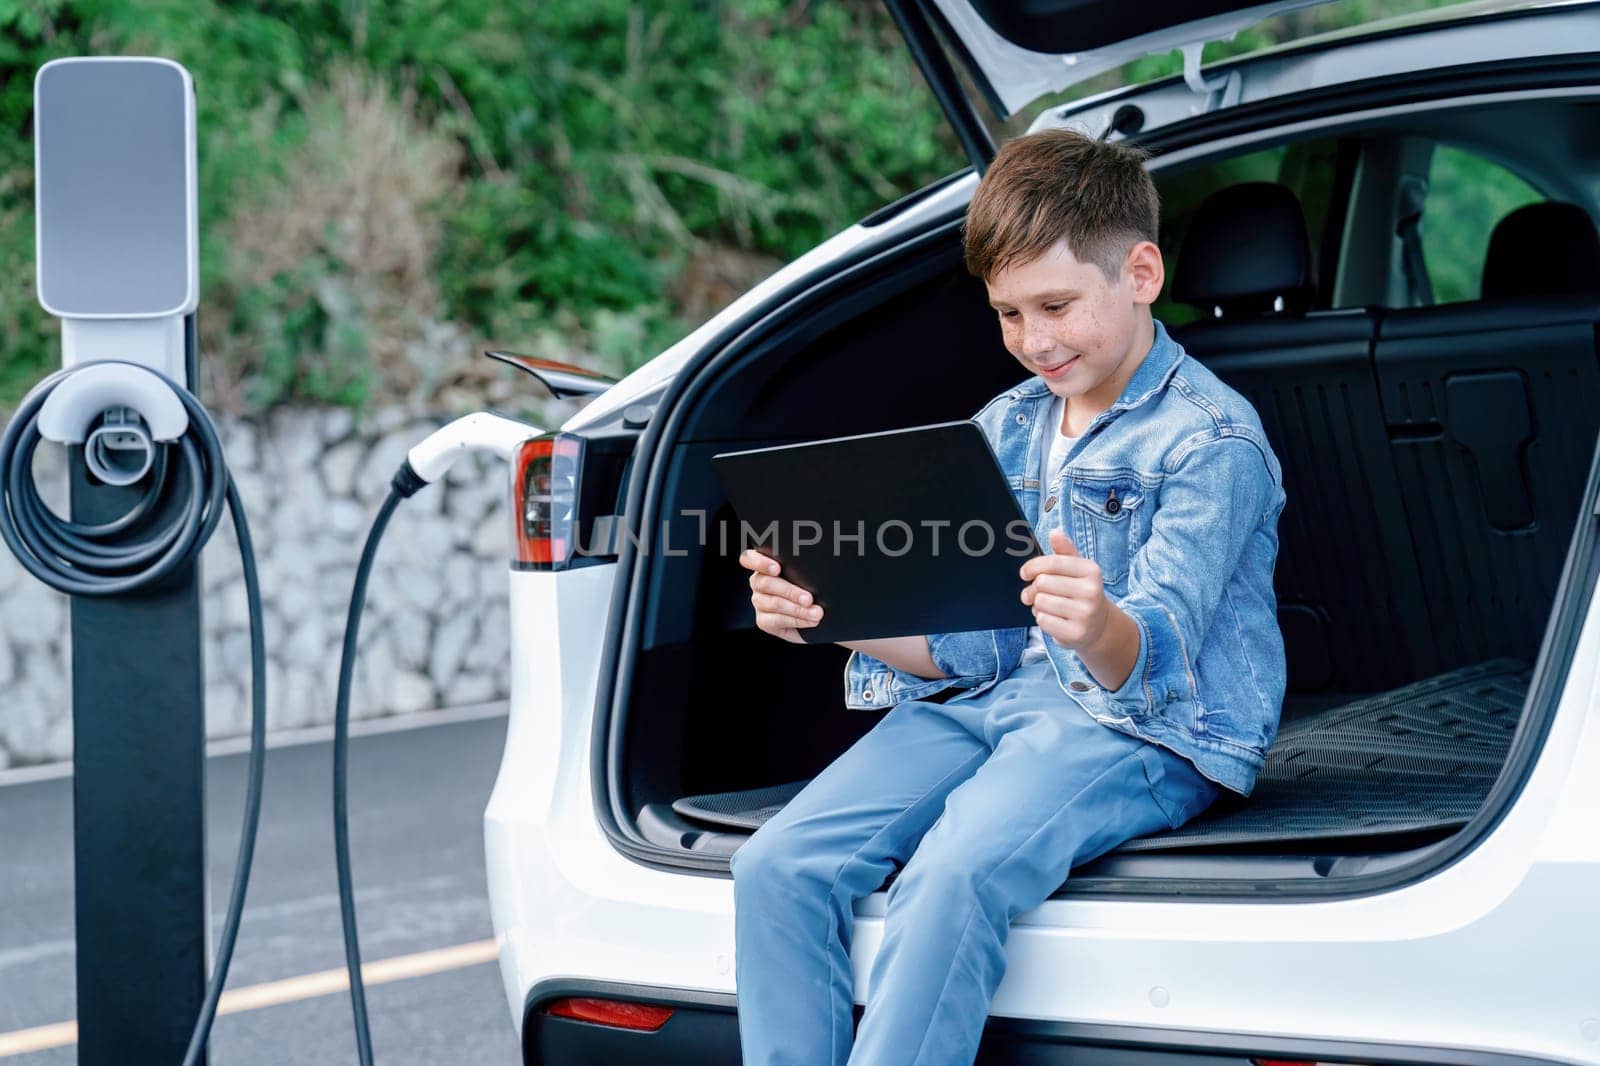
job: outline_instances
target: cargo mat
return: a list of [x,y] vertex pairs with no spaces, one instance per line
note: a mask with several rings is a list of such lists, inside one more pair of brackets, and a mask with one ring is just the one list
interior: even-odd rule
[[[1516,659],[1495,659],[1299,719],[1282,728],[1248,799],[1226,790],[1210,808],[1180,828],[1126,841],[1113,851],[1117,853],[1227,844],[1233,845],[1395,834],[1460,827],[1477,811],[1504,762],[1530,681],[1531,667]],[[807,782],[799,781],[765,788],[685,797],[671,804],[679,815],[720,826],[754,830],[779,811]]]

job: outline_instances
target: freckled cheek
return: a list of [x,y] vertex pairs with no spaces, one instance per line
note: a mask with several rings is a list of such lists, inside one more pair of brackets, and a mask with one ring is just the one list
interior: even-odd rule
[[1089,316],[1078,322],[1078,327],[1075,331],[1076,339],[1076,346],[1087,352],[1098,352],[1104,349],[1106,339],[1101,324],[1099,317]]
[[1087,328],[1094,341],[1096,347],[1104,347],[1107,339],[1105,333],[1103,316],[1093,313],[1088,320]]

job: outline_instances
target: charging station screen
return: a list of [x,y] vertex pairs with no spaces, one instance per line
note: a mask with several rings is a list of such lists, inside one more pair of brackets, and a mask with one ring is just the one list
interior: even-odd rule
[[46,309],[60,315],[163,315],[186,309],[191,287],[187,99],[188,89],[182,71],[170,63],[124,60],[59,63],[40,72],[35,107],[39,299]]

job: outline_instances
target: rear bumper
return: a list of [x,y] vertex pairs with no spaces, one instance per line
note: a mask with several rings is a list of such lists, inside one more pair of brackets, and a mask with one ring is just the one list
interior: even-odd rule
[[[593,981],[549,981],[531,992],[522,1032],[524,1066],[609,1066],[624,1062],[650,1063],[654,1066],[739,1066],[741,1059],[735,998],[731,995]],[[1322,1041],[1183,1030],[1114,1026],[995,1017],[987,1024],[977,1061],[985,1066],[1250,1066],[1252,1056],[1301,1062],[1342,1063],[1394,1063],[1465,1066],[1542,1066],[1558,1061],[1512,1054],[1433,1047],[1411,1047],[1347,1041]],[[572,995],[671,1007],[673,1014],[659,1029],[650,1032],[630,1031],[543,1013],[545,1006]]]

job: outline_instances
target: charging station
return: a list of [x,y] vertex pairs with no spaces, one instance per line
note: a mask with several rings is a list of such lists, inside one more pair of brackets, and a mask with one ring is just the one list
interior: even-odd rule
[[[144,587],[105,597],[74,596],[71,604],[77,1001],[80,1063],[180,1062],[206,991],[208,947],[204,797],[205,722],[198,558]],[[192,391],[196,379],[195,314],[199,293],[194,89],[187,71],[166,59],[59,59],[38,71],[35,100],[38,298],[60,321],[65,369],[110,360],[155,369]],[[71,521],[91,525],[110,524],[137,507],[143,494],[136,486],[158,459],[151,430],[168,437],[182,426],[153,427],[160,399],[132,406],[147,381],[110,374],[69,396],[58,390],[41,414],[41,434],[68,445]],[[185,501],[169,492],[148,519],[156,528],[170,524]]]
[[[78,1061],[93,1066],[130,1062],[202,1064],[241,922],[259,823],[265,751],[266,687],[261,594],[247,519],[208,413],[196,397],[198,276],[195,98],[191,77],[179,64],[153,57],[54,59],[35,79],[35,117],[38,298],[60,320],[63,366],[30,389],[0,436],[0,537],[27,571],[71,598]],[[224,926],[211,952],[204,820],[205,732],[199,556],[227,506],[241,556],[251,643],[250,755],[244,817]],[[354,576],[335,702],[333,764],[335,862],[359,1062],[373,1062],[361,969],[347,822],[348,723],[353,667],[367,580],[385,527],[400,503],[432,483],[469,452],[492,453],[522,477],[525,447],[540,430],[490,412],[475,412],[435,430],[408,452],[373,523]],[[41,501],[33,477],[33,455],[45,439],[68,447],[70,517],[56,515]]]

